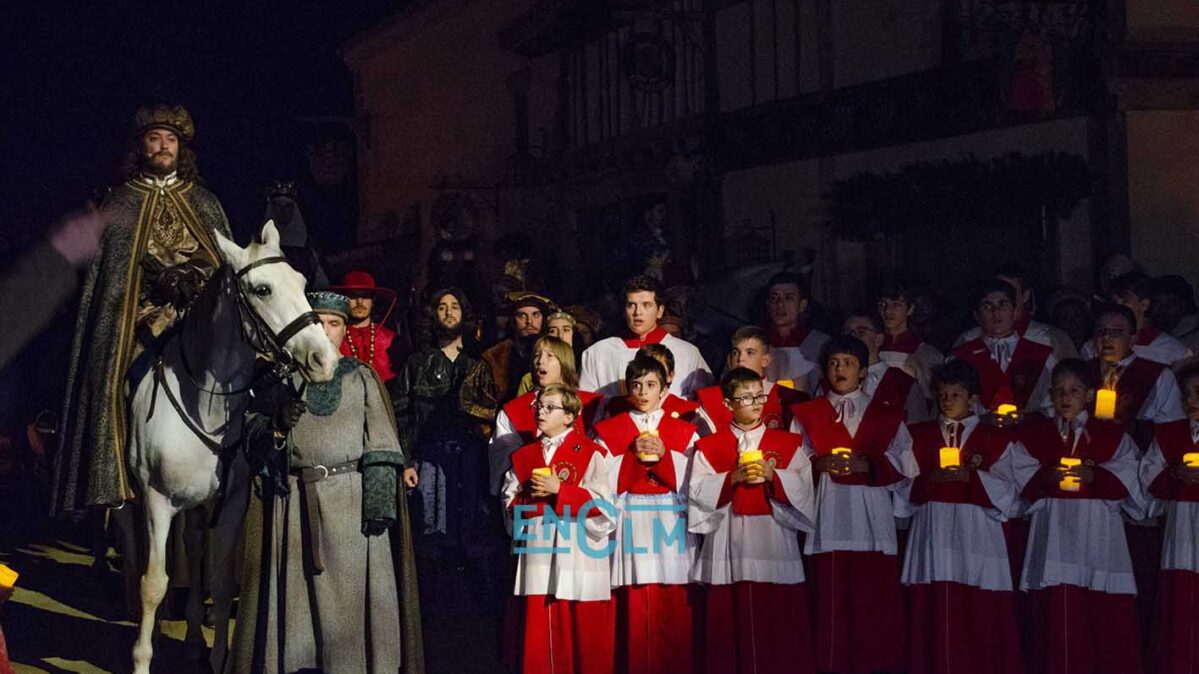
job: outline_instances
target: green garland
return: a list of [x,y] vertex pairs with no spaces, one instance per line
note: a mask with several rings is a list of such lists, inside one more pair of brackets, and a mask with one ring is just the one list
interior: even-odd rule
[[983,162],[971,154],[961,159],[924,162],[907,165],[897,172],[879,173],[865,172],[856,174],[836,183],[827,195],[829,216],[838,237],[847,240],[875,240],[930,226],[955,229],[1035,227],[1040,225],[1042,209],[1052,219],[1066,219],[1080,201],[1092,193],[1093,177],[1085,159],[1079,155],[1059,152],[1030,155],[1015,153]]

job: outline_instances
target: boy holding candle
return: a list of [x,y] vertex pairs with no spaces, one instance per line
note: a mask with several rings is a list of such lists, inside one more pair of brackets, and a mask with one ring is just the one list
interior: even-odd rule
[[726,674],[802,674],[814,671],[803,562],[796,532],[812,530],[814,509],[809,460],[802,450],[802,438],[788,432],[769,429],[761,422],[766,398],[760,374],[746,368],[733,368],[721,378],[725,402],[732,415],[731,424],[700,440],[693,455],[689,488],[688,525],[692,533],[705,535],[691,574],[692,581],[706,585],[705,609],[702,613],[706,672]]
[[[611,453],[608,461],[609,491],[614,495],[617,512],[615,539],[618,548],[612,557],[611,574],[616,620],[616,672],[632,674],[690,674],[692,670],[692,595],[689,584],[689,572],[697,537],[686,534],[686,493],[687,457],[698,438],[695,426],[667,415],[660,405],[667,388],[665,367],[653,357],[639,355],[626,367],[625,380],[631,410],[596,424],[597,441]],[[675,536],[664,541],[663,534]]]
[[1140,464],[1140,482],[1147,492],[1150,502],[1150,516],[1165,515],[1165,537],[1156,589],[1156,603],[1147,655],[1147,671],[1156,674],[1189,674],[1199,668],[1199,365],[1192,364],[1178,372],[1187,418],[1156,426],[1154,440]]
[[1015,322],[1016,290],[1012,285],[1000,279],[994,278],[984,282],[977,293],[975,315],[981,330],[980,336],[964,343],[953,350],[952,356],[970,364],[978,371],[980,382],[978,412],[997,411],[1000,405],[1014,405],[1016,410],[1031,411],[1047,409],[1050,374],[1056,361],[1051,347],[1027,339],[1017,331]]
[[1095,387],[1089,368],[1079,359],[1065,359],[1054,368],[1052,383],[1053,416],[1030,415],[1019,427],[1020,443],[1034,462],[1020,457],[1012,461],[1013,474],[1032,517],[1020,589],[1027,593],[1027,652],[1029,674],[1136,674],[1141,671],[1141,641],[1135,600],[1137,588],[1120,510],[1135,518],[1144,514],[1145,500],[1137,475],[1139,454],[1135,444],[1118,423],[1093,418],[1088,411],[1095,400]]
[[[1125,305],[1111,304],[1099,308],[1096,313],[1094,339],[1091,345],[1097,357],[1088,362],[1093,380],[1101,383],[1093,409],[1097,417],[1113,419],[1131,436],[1141,452],[1147,450],[1154,436],[1156,425],[1183,419],[1181,399],[1174,375],[1168,366],[1141,356],[1134,346],[1135,313]],[[1163,531],[1154,518],[1138,522],[1126,522],[1126,532],[1132,557],[1138,591],[1137,603],[1142,632],[1150,630],[1156,597],[1156,587],[1163,542]]]
[[[731,339],[731,349],[728,360],[730,367],[746,368],[758,373],[762,380],[764,392],[769,396],[763,407],[762,422],[770,429],[788,429],[791,419],[789,409],[791,405],[808,400],[809,396],[800,390],[773,382],[765,377],[772,360],[771,349],[767,332],[758,326],[749,325],[738,329]],[[698,414],[701,423],[711,429],[725,429],[732,421],[732,412],[725,402],[725,397],[721,385],[698,390],[697,395],[701,408]],[[794,384],[806,385],[801,381]]]
[[[518,599],[507,618],[514,647],[507,660],[525,674],[560,672],[611,674],[613,664],[610,601],[610,562],[603,553],[615,524],[610,509],[601,505],[611,500],[605,450],[587,438],[574,424],[583,406],[573,388],[551,383],[538,391],[535,406],[539,439],[513,452],[511,468],[505,474],[501,495],[511,520],[517,561],[514,593]],[[584,509],[588,507],[584,523],[576,526]],[[545,520],[548,514],[558,519],[557,523]]]
[[939,674],[961,671],[982,674],[1018,674],[1023,671],[1015,613],[1015,595],[1003,525],[1006,513],[1012,510],[1018,497],[1006,466],[1016,451],[1014,434],[1003,428],[982,424],[972,410],[978,387],[978,375],[970,365],[956,359],[935,370],[932,381],[941,415],[935,420],[909,426],[920,472],[905,499],[898,499],[897,516],[912,517],[901,579],[909,589],[909,632],[907,662],[909,674]]
[[816,669],[849,674],[903,670],[904,633],[897,537],[893,514],[893,495],[920,473],[901,411],[890,406],[874,405],[860,387],[869,353],[859,338],[842,335],[829,340],[822,363],[829,389],[825,396],[793,407],[792,431],[803,435],[803,448],[818,475],[815,524],[805,543],[805,553],[810,557],[816,601]]

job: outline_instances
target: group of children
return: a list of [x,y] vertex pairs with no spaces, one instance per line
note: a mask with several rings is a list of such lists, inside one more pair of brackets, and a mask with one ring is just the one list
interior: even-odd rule
[[[698,389],[692,402],[671,393],[672,353],[658,343],[646,346],[626,365],[621,395],[601,406],[575,388],[573,362],[535,368],[539,388],[508,410],[533,417],[516,437],[499,493],[510,514],[516,563],[511,656],[522,672],[755,673],[785,672],[1040,673],[1199,672],[1199,367],[1180,370],[1177,382],[1168,367],[1138,358],[1131,346],[1138,322],[1128,309],[1109,306],[1098,313],[1094,360],[1056,359],[1050,347],[1023,337],[1012,316],[1017,296],[1007,282],[984,286],[977,305],[981,334],[962,343],[943,366],[916,367],[886,350],[912,355],[921,348],[887,336],[875,315],[850,316],[845,332],[824,342],[812,399],[792,382],[770,381],[772,336],[757,327],[739,330],[720,386]],[[1160,556],[1132,542],[1147,529],[1161,531]],[[1137,607],[1139,585],[1156,584],[1153,605]],[[1136,568],[1139,553],[1152,568]],[[1143,526],[1162,516],[1161,528]]]

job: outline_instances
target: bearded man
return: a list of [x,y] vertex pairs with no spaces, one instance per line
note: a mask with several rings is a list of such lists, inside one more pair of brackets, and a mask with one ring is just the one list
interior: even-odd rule
[[484,351],[479,362],[467,376],[462,396],[465,409],[473,416],[483,422],[483,434],[487,437],[499,407],[517,397],[521,379],[531,371],[532,346],[545,331],[545,317],[549,315],[551,303],[549,299],[533,293],[519,291],[508,296],[510,336]]
[[192,117],[182,106],[157,105],[136,111],[128,155],[122,168],[125,181],[110,191],[101,208],[108,223],[99,256],[93,261],[83,284],[74,342],[68,373],[61,448],[56,456],[53,507],[58,511],[79,511],[92,506],[118,507],[133,496],[125,459],[126,440],[129,434],[126,405],[131,386],[125,381],[132,363],[145,349],[154,347],[221,261],[212,232],[230,236],[227,220],[218,199],[200,184],[195,157],[189,145],[196,133]]

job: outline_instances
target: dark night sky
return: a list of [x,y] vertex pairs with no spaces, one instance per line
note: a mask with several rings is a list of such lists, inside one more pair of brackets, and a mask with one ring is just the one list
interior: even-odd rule
[[236,230],[247,228],[262,215],[262,188],[271,177],[296,175],[303,145],[291,131],[295,115],[351,115],[352,82],[336,51],[351,35],[396,10],[405,0],[286,0],[126,2],[80,0],[74,3],[8,1],[0,12],[0,97],[0,250],[27,239],[61,213],[82,203],[95,188],[112,184],[135,107],[144,100],[165,99],[185,104],[197,123],[196,149],[205,181],[222,201]]

